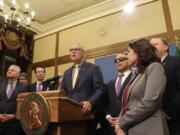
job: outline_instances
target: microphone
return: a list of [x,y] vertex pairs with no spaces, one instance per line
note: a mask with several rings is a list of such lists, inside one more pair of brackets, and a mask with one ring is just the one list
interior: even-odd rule
[[59,80],[62,76],[58,75],[56,75],[42,82],[46,82],[49,83],[53,81]]

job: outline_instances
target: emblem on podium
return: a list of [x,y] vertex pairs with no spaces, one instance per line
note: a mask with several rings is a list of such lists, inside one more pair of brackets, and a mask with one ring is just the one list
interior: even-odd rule
[[49,107],[47,102],[45,98],[39,93],[32,93],[26,97],[22,103],[20,110],[20,114],[21,118],[20,117],[21,124],[23,128],[26,133],[26,134],[31,135],[36,135],[43,134],[46,130],[48,126],[49,120]]

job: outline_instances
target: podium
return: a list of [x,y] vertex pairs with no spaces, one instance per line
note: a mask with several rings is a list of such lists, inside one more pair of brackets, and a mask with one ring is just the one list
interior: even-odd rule
[[35,92],[29,93],[22,93],[18,95],[17,100],[17,106],[16,119],[19,119],[21,122],[21,124],[27,135],[39,135],[43,134],[48,135],[85,135],[86,133],[86,122],[90,120],[94,117],[92,114],[84,115],[82,113],[82,105],[79,103],[67,97],[66,97],[64,92],[60,90],[59,90],[54,91]]

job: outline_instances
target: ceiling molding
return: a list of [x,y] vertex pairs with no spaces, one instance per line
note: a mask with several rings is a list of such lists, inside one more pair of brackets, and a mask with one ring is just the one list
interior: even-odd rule
[[[87,8],[74,13],[60,18],[56,20],[43,25],[38,24],[37,26],[35,25],[31,26],[37,30],[39,30],[39,34],[37,34],[34,38],[35,40],[43,37],[63,30],[80,24],[97,19],[114,13],[121,12],[124,4],[118,0],[107,0],[107,1],[97,4]],[[159,0],[140,0],[136,2],[136,6],[143,5],[147,3],[153,2]]]
[[[62,1],[60,2],[64,2],[63,9],[68,3],[68,1],[71,5],[72,9],[71,8],[63,11],[61,11],[61,13],[56,12],[53,17],[52,13],[56,11],[60,11],[60,7],[54,7],[54,9],[52,12],[52,5],[54,6],[58,4],[52,4],[52,2],[58,2],[60,5],[59,1],[53,0],[52,0],[51,5],[51,7],[47,8],[47,14],[43,12],[45,9],[43,5],[36,6],[40,3],[36,0],[32,0],[30,3],[31,6],[41,11],[36,17],[40,17],[35,19],[38,21],[34,22],[29,29],[32,31],[36,32],[37,34],[34,39],[38,39],[51,34],[54,33],[58,32],[62,30],[70,28],[90,21],[122,11],[122,9],[123,5],[128,1],[126,0],[90,0],[86,2],[88,3],[80,3],[80,6],[73,6],[74,1],[70,0],[66,1]],[[158,1],[156,0],[137,0],[136,2],[136,6],[155,1]],[[5,4],[4,3],[5,11],[4,9],[5,12],[10,11],[10,0],[7,0]],[[18,3],[21,7],[23,6],[24,2],[23,0],[19,0]],[[50,13],[49,15],[48,13],[48,9],[51,9]],[[46,2],[47,6],[48,2]],[[41,22],[39,21],[38,20],[41,20]],[[79,2],[79,0],[76,1]],[[44,20],[41,19],[44,18]]]
[[108,1],[106,0],[96,0],[92,1],[86,2],[86,4],[82,5],[80,3],[78,7],[67,10],[68,11],[61,12],[58,14],[54,16],[44,20],[36,19],[36,21],[42,25],[46,24],[47,23],[51,22],[58,19],[59,18],[60,18],[73,13],[81,10],[91,6],[95,5],[99,3],[101,3],[105,1]]

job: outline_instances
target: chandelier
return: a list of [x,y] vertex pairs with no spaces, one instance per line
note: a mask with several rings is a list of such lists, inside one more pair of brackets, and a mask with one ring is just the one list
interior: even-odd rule
[[15,25],[17,28],[21,26],[26,27],[26,28],[31,26],[31,24],[34,20],[35,12],[33,11],[30,12],[29,9],[29,4],[27,3],[25,3],[24,8],[20,8],[19,5],[16,4],[16,0],[12,0],[11,5],[10,3],[10,8],[4,4],[3,0],[0,0],[0,7],[1,25],[3,22],[3,26],[6,27],[8,25]]

